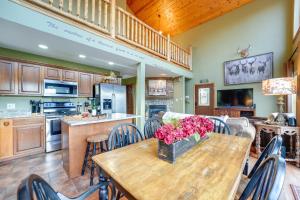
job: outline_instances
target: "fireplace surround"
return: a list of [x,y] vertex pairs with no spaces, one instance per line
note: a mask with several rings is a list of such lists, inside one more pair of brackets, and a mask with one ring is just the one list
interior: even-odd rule
[[148,117],[150,118],[153,117],[159,117],[159,113],[162,112],[164,113],[167,112],[167,105],[149,105],[148,113]]

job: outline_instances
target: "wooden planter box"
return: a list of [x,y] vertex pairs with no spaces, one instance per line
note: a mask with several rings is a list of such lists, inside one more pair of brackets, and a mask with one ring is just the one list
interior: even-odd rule
[[167,161],[171,163],[174,163],[179,156],[186,152],[193,147],[201,142],[209,138],[207,136],[203,138],[200,139],[200,136],[196,136],[195,137],[196,133],[188,138],[174,143],[169,145],[165,144],[163,141],[159,140],[158,141],[158,157],[163,160]]

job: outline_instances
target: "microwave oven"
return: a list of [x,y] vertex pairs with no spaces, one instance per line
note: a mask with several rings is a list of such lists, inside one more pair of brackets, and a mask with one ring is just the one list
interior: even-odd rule
[[78,83],[76,82],[69,82],[63,81],[51,80],[45,79],[44,82],[44,96],[53,97],[78,97]]

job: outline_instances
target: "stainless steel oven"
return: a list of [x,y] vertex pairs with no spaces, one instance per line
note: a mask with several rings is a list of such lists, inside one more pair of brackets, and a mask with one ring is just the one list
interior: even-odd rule
[[46,152],[49,152],[61,149],[61,120],[62,116],[48,116],[50,117],[46,117]]
[[59,97],[77,97],[78,95],[78,83],[76,82],[70,82],[53,80],[49,80],[45,79],[44,82],[44,96]]
[[46,152],[50,152],[58,150],[62,149],[61,148],[61,119],[66,115],[72,115],[77,114],[75,104],[71,102],[45,102],[44,101],[43,106],[44,113],[46,117]]

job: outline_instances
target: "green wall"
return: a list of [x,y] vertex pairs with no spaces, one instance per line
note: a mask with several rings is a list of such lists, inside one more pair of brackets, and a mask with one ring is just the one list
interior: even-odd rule
[[217,89],[248,88],[254,88],[254,102],[257,106],[256,111],[257,116],[265,116],[277,110],[275,98],[270,96],[263,96],[261,89],[261,83],[237,85],[233,86],[224,86],[224,77],[223,62],[239,58],[236,54],[238,47],[245,48],[250,44],[253,46],[250,50],[250,56],[270,52],[274,52],[274,77],[279,77],[283,75],[283,64],[289,57],[291,49],[292,35],[292,0],[261,0],[255,1],[229,13],[215,19],[190,30],[173,38],[177,42],[185,46],[193,45],[193,72],[194,78],[186,82],[186,95],[191,97],[190,103],[186,104],[186,113],[194,113],[194,93],[193,88],[195,83],[199,83],[200,79],[207,79],[211,82],[214,82]]
[[122,84],[125,85],[132,85],[130,84],[135,85],[136,83],[137,77],[130,77],[132,78],[122,79]]
[[11,58],[16,59],[20,59],[26,61],[30,61],[37,62],[45,64],[48,64],[60,66],[69,69],[78,70],[80,71],[94,73],[109,74],[110,71],[99,67],[86,65],[57,59],[47,57],[23,52],[10,49],[2,48],[0,46],[0,56],[3,57]]

